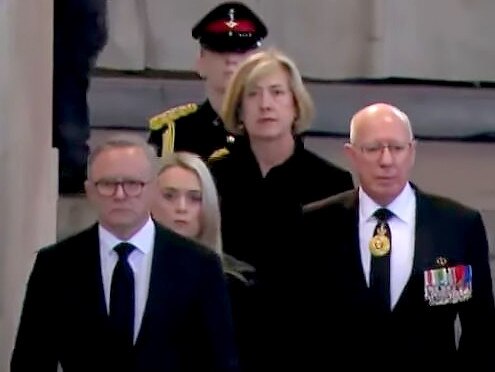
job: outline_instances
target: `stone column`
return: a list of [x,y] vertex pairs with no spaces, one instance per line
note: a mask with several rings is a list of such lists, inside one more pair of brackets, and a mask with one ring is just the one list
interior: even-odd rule
[[56,234],[57,170],[56,151],[51,148],[52,35],[53,0],[0,0],[0,371],[7,371],[24,295],[26,281],[38,248],[54,242]]

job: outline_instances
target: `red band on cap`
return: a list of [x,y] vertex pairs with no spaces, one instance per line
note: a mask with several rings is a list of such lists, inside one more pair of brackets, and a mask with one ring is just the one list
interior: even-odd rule
[[256,27],[252,22],[248,20],[238,20],[232,21],[218,20],[211,23],[206,27],[206,31],[214,33],[222,33],[231,31],[240,32],[256,32]]

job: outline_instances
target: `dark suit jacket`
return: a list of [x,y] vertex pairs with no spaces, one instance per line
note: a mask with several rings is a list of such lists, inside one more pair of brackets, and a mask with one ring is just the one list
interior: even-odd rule
[[219,261],[215,254],[180,236],[157,225],[148,296],[142,323],[134,348],[132,361],[124,366],[118,365],[119,351],[113,349],[110,334],[100,267],[98,231],[96,225],[51,247],[40,250],[30,277],[11,365],[11,371],[56,371],[58,361],[62,365],[64,372],[85,371],[237,371],[237,357],[234,349],[233,334],[226,285]]
[[[327,349],[325,354],[327,363],[334,356],[350,355],[341,352],[351,352],[351,359],[346,360],[347,364],[365,365],[385,369],[394,365],[390,360],[396,358],[411,367],[430,367],[435,366],[459,368],[463,362],[472,366],[478,363],[491,363],[491,354],[495,349],[495,312],[488,256],[488,246],[484,227],[479,213],[448,199],[429,195],[416,189],[416,233],[412,274],[392,312],[387,314],[380,313],[373,304],[363,271],[360,256],[358,222],[358,197],[356,191],[345,192],[306,209],[304,220],[304,237],[309,240],[307,255],[311,258],[311,283],[307,299],[311,307],[312,326],[329,339],[338,341],[334,349]],[[431,307],[424,299],[424,271],[438,267],[436,260],[439,256],[446,258],[448,267],[459,264],[472,266],[473,276],[472,298],[465,302]],[[455,344],[454,323],[457,315],[461,319],[462,333],[458,349]],[[327,348],[328,344],[316,345],[315,351],[320,347]]]

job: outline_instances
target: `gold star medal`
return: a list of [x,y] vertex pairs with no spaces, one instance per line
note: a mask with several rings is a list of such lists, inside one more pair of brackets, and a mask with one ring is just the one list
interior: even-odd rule
[[381,224],[377,229],[376,234],[372,238],[369,243],[369,248],[373,256],[379,257],[384,256],[389,253],[390,249],[390,241],[386,234],[386,229],[384,224]]

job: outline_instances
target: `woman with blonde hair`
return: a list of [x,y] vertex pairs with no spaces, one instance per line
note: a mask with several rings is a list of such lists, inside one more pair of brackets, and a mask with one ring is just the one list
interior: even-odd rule
[[222,250],[221,221],[218,196],[215,184],[208,167],[198,155],[186,152],[167,153],[163,158],[158,174],[158,181],[159,195],[152,208],[153,218],[159,223],[180,234],[196,241],[217,253],[221,258],[225,272],[243,281],[247,280],[244,275],[252,270],[248,265],[224,254]]
[[180,234],[196,240],[205,246],[220,254],[222,250],[220,226],[220,215],[217,192],[214,182],[208,168],[198,155],[185,152],[170,153],[164,157],[158,175],[158,182],[160,194],[152,210],[153,216],[158,222]]
[[235,317],[243,319],[241,323],[241,362],[245,370],[280,369],[280,362],[286,360],[290,368],[291,358],[274,355],[273,344],[299,342],[286,332],[293,328],[293,318],[283,319],[293,307],[290,303],[293,289],[289,284],[298,274],[298,254],[303,254],[304,249],[297,245],[301,206],[353,188],[351,174],[304,148],[301,134],[309,128],[314,116],[314,104],[304,84],[298,68],[290,58],[278,50],[271,49],[253,54],[240,65],[230,80],[224,100],[221,115],[227,130],[237,136],[234,144],[221,154],[214,154],[210,160],[210,168],[215,179],[221,200],[222,234],[225,252],[253,266],[256,270],[255,282],[250,289],[250,299]]

